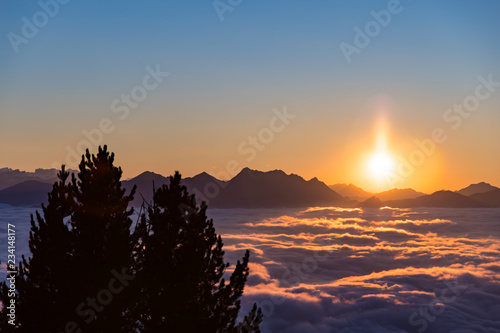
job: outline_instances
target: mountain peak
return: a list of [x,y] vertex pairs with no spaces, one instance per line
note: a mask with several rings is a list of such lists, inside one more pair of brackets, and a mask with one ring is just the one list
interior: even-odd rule
[[135,177],[143,176],[158,175],[159,175],[159,174],[149,171],[145,171],[143,172],[137,176]]
[[371,197],[361,203],[360,206],[364,208],[379,208],[383,206],[384,205],[382,201],[378,197],[374,196],[372,197]]
[[198,174],[193,177],[189,178],[185,178],[185,180],[187,180],[189,179],[193,181],[197,182],[201,181],[204,182],[213,181],[217,182],[221,181],[219,180],[213,176],[204,171]]
[[[250,167],[245,167],[233,178],[240,178],[244,176],[288,176],[284,171],[278,169],[267,171],[261,171],[248,168]],[[298,177],[302,177],[292,174],[290,176]]]
[[416,191],[410,188],[404,188],[402,189],[394,188],[387,191],[381,192],[376,195],[383,201],[394,200],[398,200],[411,199],[419,197],[425,195],[425,193],[419,192]]
[[480,183],[472,184],[456,192],[466,196],[470,196],[476,194],[488,192],[490,191],[499,189],[500,188],[491,185],[491,184],[484,182],[478,182]]
[[368,192],[359,187],[356,186],[352,184],[340,183],[334,185],[330,185],[329,188],[330,188],[341,195],[355,200],[363,201],[373,196],[373,193]]
[[143,180],[159,178],[167,178],[160,174],[153,172],[149,171],[145,171],[143,172],[135,177],[134,177],[130,180],[135,180],[139,179]]
[[220,190],[220,194],[212,200],[209,204],[220,207],[243,207],[247,208],[254,207],[304,207],[312,205],[331,205],[342,200],[342,197],[315,178],[309,181],[296,174],[287,174],[281,170],[261,171],[253,170],[247,167],[241,170],[240,173],[230,180],[224,188]]

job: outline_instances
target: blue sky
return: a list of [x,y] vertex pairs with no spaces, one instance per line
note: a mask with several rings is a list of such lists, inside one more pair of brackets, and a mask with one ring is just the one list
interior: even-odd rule
[[[390,113],[390,121],[397,139],[412,141],[397,133],[425,136],[427,131],[440,124],[443,111],[469,94],[474,88],[480,75],[499,77],[500,42],[498,38],[500,5],[498,1],[460,1],[400,0],[401,11],[391,21],[348,65],[339,47],[340,42],[353,43],[355,26],[363,27],[374,18],[369,12],[387,9],[388,1],[280,1],[244,0],[220,19],[211,1],[116,2],[72,1],[60,6],[58,13],[15,53],[7,36],[11,32],[21,35],[23,16],[31,20],[41,8],[38,2],[4,1],[0,17],[0,120],[2,165],[17,168],[51,167],[52,161],[64,161],[66,144],[74,146],[82,139],[82,129],[95,127],[101,118],[111,116],[110,105],[113,100],[141,82],[147,66],[159,66],[171,75],[104,140],[123,154],[124,169],[132,176],[142,168],[168,174],[177,168],[189,175],[209,169],[220,169],[235,153],[235,147],[250,134],[259,130],[269,120],[271,108],[286,106],[296,114],[298,119],[249,166],[262,169],[277,168],[330,181],[343,181],[342,174],[353,160],[345,157],[345,140],[364,136],[374,123],[373,113],[363,108],[375,95],[389,96],[396,106]],[[485,111],[460,132],[461,138],[449,143],[450,163],[464,158],[458,152],[466,141],[479,145],[500,139],[493,129],[499,123],[498,107],[499,93],[480,107]],[[184,133],[189,133],[191,138],[162,160],[153,151],[162,148],[158,141],[174,143]],[[468,131],[490,133],[482,142],[469,136]],[[145,166],[134,165],[134,153],[140,148]],[[306,160],[319,167],[314,168],[294,156],[308,153]],[[345,169],[334,166],[330,155],[341,161]],[[140,143],[131,144],[130,136],[139,137]],[[455,177],[470,173],[471,169],[463,169]],[[405,154],[404,147],[399,147],[398,153]]]

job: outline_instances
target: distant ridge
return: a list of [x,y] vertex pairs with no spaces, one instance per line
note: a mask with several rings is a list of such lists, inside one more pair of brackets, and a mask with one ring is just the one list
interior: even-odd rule
[[500,207],[500,189],[496,189],[487,192],[481,193],[477,193],[470,196],[470,198],[486,203],[494,207]]
[[304,207],[314,205],[333,205],[343,202],[343,197],[331,189],[325,184],[316,178],[307,181],[298,175],[292,174],[288,175],[284,172],[280,170],[276,170],[265,172],[244,168],[221,189],[219,195],[210,200],[212,207],[266,208],[269,207]]
[[[205,172],[192,177],[184,178],[182,182],[191,194],[195,194],[198,202],[206,201],[210,208],[266,208],[319,206],[378,207],[386,206],[399,207],[430,207],[473,208],[500,207],[500,189],[485,182],[474,184],[455,192],[442,190],[428,195],[411,189],[394,189],[379,193],[370,193],[352,184],[337,184],[328,186],[316,178],[307,180],[295,174],[287,174],[281,170],[261,171],[244,168],[234,177],[227,181],[222,181]],[[0,170],[0,188],[0,202],[12,205],[37,206],[46,201],[57,173],[56,169],[37,169],[34,173],[4,168]],[[128,192],[137,184],[137,190],[132,205],[139,206],[145,201],[151,204],[153,197],[153,189],[169,183],[169,178],[157,173],[146,171],[131,179],[122,181],[123,186]],[[9,182],[17,182],[13,185],[6,186]]]
[[[190,193],[195,194],[198,202],[206,201],[211,208],[259,208],[282,207],[304,207],[314,205],[332,205],[343,201],[342,196],[337,193],[316,178],[307,181],[295,174],[286,175],[282,170],[276,170],[265,172],[244,168],[233,178],[229,182],[222,181],[204,172],[189,178],[185,178],[181,181],[188,189]],[[133,205],[140,205],[144,199],[148,202],[152,202],[153,181],[156,188],[169,183],[168,178],[151,172],[144,172],[136,177],[123,182],[124,188],[130,191],[137,184],[137,190]]]
[[[18,169],[4,168],[0,168],[0,190],[2,190],[9,187],[29,180],[33,180],[45,183],[52,183],[57,181],[57,175],[60,170],[54,169],[37,169],[33,172],[21,171]],[[72,172],[76,172],[73,170],[66,170]]]
[[343,196],[359,201],[364,201],[370,198],[375,196],[383,201],[392,200],[397,200],[410,199],[425,195],[426,193],[418,192],[410,188],[403,189],[399,189],[395,188],[390,190],[378,193],[367,192],[361,188],[356,186],[352,184],[337,184],[328,186],[332,189]]
[[375,195],[382,201],[394,200],[398,200],[413,199],[425,195],[425,193],[419,192],[416,191],[410,188],[400,189],[395,188],[387,191],[381,192]]
[[330,185],[329,187],[336,192],[345,197],[356,200],[360,201],[365,200],[369,198],[375,194],[371,193],[364,190],[363,189],[352,184],[338,183],[339,184]]
[[[185,185],[190,193],[195,194],[199,197],[198,200],[205,199],[209,200],[209,197],[216,196],[219,191],[227,185],[227,182],[222,181],[205,172],[203,172],[191,178],[185,178],[182,180],[182,184]],[[207,198],[202,198],[203,195]]]
[[378,208],[384,206],[384,204],[381,199],[378,199],[380,198],[374,196],[374,197],[369,198],[366,200],[360,203],[359,206],[365,208]]
[[494,190],[500,190],[500,188],[493,186],[488,183],[482,182],[476,184],[472,184],[456,192],[466,196],[471,196],[475,194],[484,193]]
[[42,182],[34,180],[28,180],[21,183],[11,186],[0,191],[0,203],[4,203],[15,206],[35,206],[40,207],[41,203],[46,203],[48,199],[48,194],[51,190],[53,184],[49,183]]
[[448,191],[438,191],[432,194],[422,196],[412,199],[398,200],[388,201],[384,202],[384,205],[392,207],[398,207],[402,208],[411,207],[432,207],[455,208],[486,208],[492,206],[488,204],[463,195],[456,192]]
[[127,191],[128,194],[136,184],[137,188],[132,205],[136,206],[140,206],[144,200],[147,202],[152,202],[153,196],[153,188],[157,188],[161,187],[161,185],[169,183],[169,178],[163,176],[149,171],[146,171],[135,177],[129,180],[122,181],[122,185]]

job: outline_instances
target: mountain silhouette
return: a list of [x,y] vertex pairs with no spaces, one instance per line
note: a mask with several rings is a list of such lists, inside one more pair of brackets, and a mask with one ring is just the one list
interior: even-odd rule
[[[59,170],[53,169],[36,169],[35,172],[21,171],[18,169],[4,168],[0,168],[0,190],[2,190],[17,184],[30,180],[35,180],[40,182],[53,184],[57,179],[57,174]],[[74,173],[74,170],[67,170],[71,172],[69,173]]]
[[418,192],[410,188],[400,189],[395,188],[390,190],[378,193],[376,195],[379,199],[383,201],[396,200],[412,199],[426,195],[424,194],[426,193]]
[[[186,186],[189,192],[196,195],[197,202],[206,201],[210,208],[267,208],[321,206],[372,207],[390,206],[395,207],[448,207],[453,208],[478,207],[500,207],[500,188],[483,182],[471,185],[458,191],[439,191],[429,195],[410,189],[395,189],[378,193],[370,193],[352,184],[337,184],[329,186],[315,178],[307,180],[295,174],[287,174],[279,169],[265,172],[244,168],[232,180],[222,181],[205,172],[195,176],[182,179],[182,184]],[[51,188],[55,169],[38,169],[33,173],[3,168],[0,173],[0,203],[27,206],[38,206],[47,200],[47,194]],[[122,185],[128,192],[137,184],[137,191],[132,204],[137,207],[145,201],[151,204],[153,197],[153,189],[169,183],[169,178],[157,173],[146,171],[131,179],[122,181]],[[17,182],[21,179],[34,177],[43,181],[31,179]],[[13,182],[17,183],[10,186],[5,185]]]
[[385,201],[384,205],[392,207],[406,208],[415,207],[432,207],[455,208],[481,208],[492,207],[488,204],[463,195],[456,192],[448,191],[442,190],[429,195],[426,195],[411,199]]
[[216,178],[212,176],[205,172],[203,172],[193,177],[182,179],[182,184],[185,185],[190,193],[194,193],[200,196],[204,196],[208,197],[216,196],[219,191],[219,189],[224,188],[227,183]]
[[410,188],[403,189],[399,189],[395,188],[387,191],[376,193],[369,192],[364,190],[363,189],[352,184],[337,184],[328,186],[335,191],[343,196],[347,197],[351,199],[363,202],[364,201],[375,196],[382,201],[410,199],[425,195],[426,193],[418,192]]
[[376,208],[383,207],[384,205],[383,201],[377,197],[375,196],[373,197],[371,197],[364,201],[359,204],[360,207],[367,208]]
[[476,184],[472,184],[456,192],[466,196],[471,196],[475,194],[484,193],[494,190],[500,190],[500,188],[493,186],[488,183],[482,182]]
[[348,198],[360,201],[365,200],[373,196],[375,194],[366,191],[361,188],[356,186],[352,184],[338,183],[339,184],[330,185],[329,188],[330,188],[341,195]]
[[333,205],[343,202],[343,197],[331,189],[324,183],[315,178],[308,181],[297,175],[293,174],[287,175],[284,171],[278,170],[263,172],[244,168],[220,190],[220,194],[209,201],[209,206],[224,208],[228,207],[251,208],[294,207],[302,207],[318,205]]
[[[147,171],[131,179],[122,182],[124,188],[130,191],[135,184],[137,186],[136,195],[131,204],[137,207],[141,205],[144,199],[147,203],[151,203],[153,199],[153,183],[155,188],[158,188],[165,184],[169,184],[169,178],[153,172]],[[223,186],[224,182],[219,180],[205,172],[203,172],[195,176],[182,179],[182,184],[185,185],[190,193],[197,194],[197,199],[201,204],[203,192],[212,193],[213,188],[218,188]]]
[[479,193],[474,194],[470,196],[470,198],[483,202],[493,207],[500,207],[500,189],[496,189],[487,192]]
[[0,191],[0,203],[4,203],[15,206],[39,206],[43,203],[47,203],[48,195],[52,188],[52,184],[50,183],[42,182],[34,180],[28,180],[23,182],[22,182],[6,188]]
[[159,174],[154,173],[149,171],[146,171],[137,176],[133,178],[128,180],[122,181],[122,185],[129,193],[135,184],[137,186],[136,193],[133,201],[131,202],[133,206],[140,206],[144,200],[149,203],[151,203],[153,198],[153,188],[158,188],[164,184],[169,184],[169,179]]

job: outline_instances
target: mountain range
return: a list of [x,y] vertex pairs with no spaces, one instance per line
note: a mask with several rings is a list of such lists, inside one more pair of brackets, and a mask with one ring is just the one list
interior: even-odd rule
[[[337,184],[328,186],[316,178],[307,180],[295,174],[287,174],[279,169],[265,172],[244,168],[233,179],[222,181],[204,172],[192,177],[184,178],[182,181],[190,193],[195,194],[198,202],[205,201],[212,208],[268,208],[291,207],[328,206],[359,207],[374,208],[386,206],[397,207],[432,207],[473,208],[500,207],[500,188],[483,182],[474,184],[455,192],[443,190],[428,194],[409,189],[392,189],[388,191],[377,193],[368,192],[352,184]],[[18,206],[38,206],[47,200],[47,194],[56,180],[57,169],[37,169],[34,173],[4,168],[0,170],[0,203]],[[169,183],[169,178],[159,174],[147,171],[131,179],[122,181],[122,186],[130,192],[134,185],[138,187],[132,205],[139,206],[144,202],[152,203],[153,189]]]
[[33,172],[21,171],[18,169],[0,168],[0,190],[7,188],[25,181],[31,180],[46,183],[52,183],[57,180],[57,176],[58,170],[54,169],[37,169]]
[[374,196],[378,198],[382,201],[394,200],[411,199],[421,196],[426,194],[409,188],[403,189],[392,189],[387,191],[376,193],[368,192],[352,184],[337,184],[329,186],[330,188],[343,196],[348,197],[351,199],[359,201],[363,201]]

